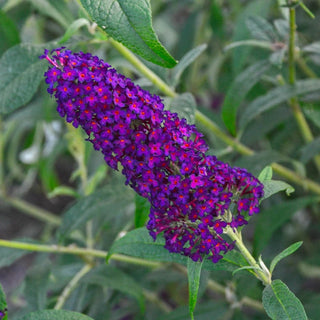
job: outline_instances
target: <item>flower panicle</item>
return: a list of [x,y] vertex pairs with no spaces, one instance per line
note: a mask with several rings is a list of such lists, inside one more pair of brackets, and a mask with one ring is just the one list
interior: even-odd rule
[[[161,98],[144,90],[99,58],[88,53],[74,53],[61,47],[51,52],[51,58],[46,50],[41,59],[47,59],[51,65],[45,75],[49,93],[55,96],[58,113],[75,127],[79,126],[84,129],[95,149],[103,153],[106,163],[116,171],[120,165],[127,182],[137,193],[149,200],[151,207],[147,228],[154,239],[162,232],[166,241],[165,248],[172,252],[183,254],[197,261],[207,257],[215,263],[222,258],[221,253],[225,253],[233,248],[233,243],[228,243],[222,236],[225,228],[229,226],[235,229],[248,223],[245,216],[259,212],[259,200],[263,194],[263,185],[251,174],[244,169],[231,167],[226,163],[221,162],[214,155],[206,155],[208,148],[201,133],[184,119],[180,119],[177,114],[164,109]],[[227,214],[232,206],[236,209],[234,215]]]

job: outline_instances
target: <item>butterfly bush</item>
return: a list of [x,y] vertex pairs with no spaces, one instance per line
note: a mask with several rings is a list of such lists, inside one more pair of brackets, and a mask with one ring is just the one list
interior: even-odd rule
[[263,195],[263,186],[258,179],[244,169],[234,168],[220,161],[214,155],[206,155],[208,147],[201,134],[194,125],[189,124],[175,113],[165,110],[160,97],[142,89],[102,60],[88,53],[74,53],[63,48],[53,50],[50,56],[48,50],[39,58],[49,60],[50,66],[45,75],[49,93],[55,96],[58,113],[75,127],[79,126],[84,129],[95,149],[101,151],[107,164],[115,170],[122,170],[128,184],[141,196],[148,199],[151,205],[147,227],[154,240],[161,232],[165,239],[165,248],[172,252],[191,257],[195,262],[206,257],[216,263],[222,258],[221,254],[230,251],[234,245],[227,242],[223,236],[224,231],[228,226],[234,229],[247,224],[246,216],[259,212],[259,200]]

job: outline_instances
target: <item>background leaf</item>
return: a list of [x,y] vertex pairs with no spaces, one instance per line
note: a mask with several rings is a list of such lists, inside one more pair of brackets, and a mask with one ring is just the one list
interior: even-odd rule
[[[48,67],[47,62],[39,60],[39,56],[43,54],[44,46],[36,46],[28,44],[20,44],[11,48],[4,53],[0,60],[0,113],[9,113],[30,101],[37,89],[41,80],[43,79],[43,73]],[[47,48],[49,49],[53,46],[48,44]]]
[[169,108],[172,112],[178,113],[179,117],[181,118],[185,118],[189,124],[193,124],[195,120],[196,103],[195,99],[191,93],[185,93],[178,95],[174,98],[171,100]]
[[[60,1],[54,0],[56,1],[40,0],[27,0],[31,2],[33,6],[43,14],[48,16],[59,23],[62,27],[66,28],[69,26],[70,20],[68,22],[68,20],[64,14],[65,13],[69,11],[65,8],[57,7],[57,3],[58,5]],[[60,10],[63,9],[65,10]]]
[[281,280],[275,280],[263,290],[262,302],[265,309],[270,318],[274,320],[308,320],[305,312],[303,306],[300,301],[289,289]]
[[177,64],[172,70],[172,78],[173,78],[172,82],[173,86],[177,85],[184,70],[192,63],[197,59],[199,55],[206,50],[207,46],[206,44],[201,44],[184,55]]
[[177,63],[174,59],[160,43],[153,29],[152,25],[151,10],[149,1],[145,0],[138,0],[134,1],[128,0],[99,0],[95,1],[87,0],[81,0],[82,5],[88,12],[94,21],[113,38],[118,41],[143,58],[147,60],[165,67],[172,67]]
[[89,284],[93,284],[107,288],[115,289],[130,295],[137,299],[139,303],[141,310],[144,310],[144,298],[142,289],[140,285],[130,276],[119,269],[119,268],[108,265],[104,265],[96,268],[91,271],[80,281]]
[[86,26],[90,26],[90,22],[87,19],[81,18],[71,22],[73,23],[69,25],[65,33],[59,42],[59,44],[61,44],[65,42],[72,37],[72,35],[76,33],[81,27]]
[[164,241],[161,237],[157,237],[156,241],[150,236],[148,230],[144,227],[129,232],[123,237],[115,241],[109,251],[107,259],[114,253],[119,253],[141,258],[146,259],[158,261],[169,262],[175,262],[179,263],[186,264],[187,258],[181,255],[177,254],[170,254],[169,251],[164,248]]
[[277,37],[275,33],[272,25],[265,19],[259,16],[251,16],[246,20],[246,24],[253,38],[260,40],[266,41],[273,42],[275,41]]
[[262,60],[252,65],[246,69],[240,74],[236,78],[229,89],[223,103],[222,108],[222,114],[223,120],[227,128],[231,134],[235,135],[236,131],[236,119],[237,111],[242,101],[251,88],[259,81],[262,76],[270,67],[270,63],[266,60]]
[[[136,229],[129,232],[123,237],[115,241],[109,251],[107,260],[115,253],[125,254],[127,255],[150,260],[165,262],[174,262],[187,265],[187,257],[183,256],[184,255],[170,253],[167,249],[164,248],[165,240],[159,236],[157,238],[155,242],[151,236],[150,237],[148,230],[144,227],[142,228]],[[247,263],[240,253],[236,251],[232,251],[223,256],[225,257],[217,263],[213,263],[212,261],[205,259],[202,266],[204,269],[212,271],[217,270],[233,271],[240,266],[245,266]]]
[[30,313],[21,318],[18,319],[20,320],[94,320],[92,318],[82,314],[75,312],[64,310],[40,310],[42,311],[38,311]]
[[310,204],[318,201],[318,197],[301,197],[301,198],[288,201],[284,201],[277,205],[271,207],[266,210],[264,210],[259,214],[259,218],[256,225],[253,246],[254,255],[261,253],[262,249],[266,246],[273,233],[279,228],[287,221],[299,210],[305,207]]
[[41,256],[42,263],[35,266],[30,270],[28,272],[25,283],[24,292],[28,306],[28,311],[33,311],[45,309],[47,301],[47,290],[49,285],[50,267],[51,263],[43,259],[45,257]]
[[286,101],[293,96],[300,95],[320,90],[320,80],[316,79],[309,79],[305,80],[300,80],[296,82],[295,86],[285,85],[271,90],[264,95],[257,98],[247,106],[240,119],[240,124],[241,130],[253,119],[262,113],[277,105]]
[[301,150],[301,159],[300,157],[301,162],[306,163],[319,153],[320,153],[320,137],[317,137],[311,142],[304,146]]
[[[269,11],[271,1],[267,0],[255,0],[249,2],[243,9],[237,18],[234,27],[234,34],[232,40],[232,42],[244,40],[250,38],[250,33],[248,29],[245,25],[245,22],[249,16],[257,16],[266,17]],[[232,66],[234,74],[238,74],[242,69],[248,58],[252,47],[243,47],[235,48],[232,53]]]
[[58,230],[58,234],[62,237],[66,237],[71,232],[84,226],[87,222],[95,217],[105,215],[111,219],[118,215],[120,211],[126,210],[126,205],[129,205],[133,199],[133,194],[132,190],[123,185],[121,182],[117,183],[115,182],[114,184],[101,190],[97,191],[91,195],[80,199],[69,209],[64,214],[61,226]]
[[[0,268],[9,266],[14,262],[30,252],[23,250],[13,248],[1,247],[0,248]],[[37,243],[37,241],[30,239],[15,239],[15,241],[19,241],[29,243]]]
[[314,123],[319,129],[320,127],[320,106],[318,105],[314,106],[310,105],[307,105],[303,107],[303,110],[308,119]]
[[135,213],[135,227],[138,228],[143,227],[145,224],[148,218],[150,210],[150,202],[146,199],[137,194],[135,194],[135,202],[136,206]]
[[14,22],[14,21],[7,16],[6,13],[1,10],[0,11],[0,40],[1,38],[0,45],[0,56],[8,49],[13,46],[19,43],[20,41],[20,37],[18,29]]

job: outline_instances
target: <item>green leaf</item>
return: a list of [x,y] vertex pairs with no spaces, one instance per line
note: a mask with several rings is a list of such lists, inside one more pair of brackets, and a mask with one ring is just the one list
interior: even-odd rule
[[271,166],[266,166],[261,172],[258,177],[259,181],[263,183],[266,181],[270,180],[272,179],[273,171]]
[[0,319],[3,320],[7,320],[7,313],[6,315],[7,307],[6,296],[0,283],[0,311],[6,314],[3,318]]
[[26,315],[21,318],[18,319],[20,320],[94,320],[92,318],[80,313],[71,311],[63,310],[40,310],[42,311],[38,311],[30,313]]
[[[318,105],[312,106],[314,105],[307,105],[303,107],[303,110],[308,119],[314,123],[319,129],[320,127],[320,108]],[[320,53],[320,49],[319,47],[319,51]],[[320,43],[319,46],[320,48]]]
[[207,48],[207,44],[202,44],[193,49],[183,56],[176,66],[172,69],[173,85],[173,87],[177,85],[183,72],[191,63],[195,61],[200,54]]
[[[48,66],[46,62],[39,60],[39,56],[43,54],[44,46],[36,46],[28,44],[20,44],[11,48],[4,53],[0,60],[0,113],[9,113],[30,101],[37,89],[40,82],[43,78],[43,74]],[[53,45],[47,45],[49,50]]]
[[144,227],[129,232],[123,237],[119,239],[114,242],[110,249],[107,258],[107,262],[113,253],[118,253],[150,260],[168,262],[173,262],[180,263],[186,265],[187,261],[187,258],[181,255],[177,254],[173,254],[164,248],[164,239],[158,236],[155,242],[149,234],[148,230]]
[[239,268],[233,271],[232,274],[234,277],[234,274],[240,271],[245,270],[262,270],[258,267],[250,266],[245,266],[240,268]]
[[295,191],[295,190],[292,186],[287,183],[283,181],[273,180],[268,180],[264,182],[263,181],[264,187],[264,195],[261,201],[266,199],[275,194],[281,191],[285,191],[287,195],[289,195]]
[[66,186],[60,185],[52,190],[48,195],[49,198],[53,198],[59,196],[69,196],[77,198],[80,196],[78,192],[72,188],[68,186]]
[[108,166],[104,163],[97,168],[96,169],[90,177],[85,187],[85,194],[89,195],[93,193],[106,177],[108,170]]
[[237,111],[242,101],[253,86],[259,81],[262,76],[270,67],[270,63],[266,60],[263,60],[256,63],[249,67],[236,77],[235,81],[232,84],[228,91],[223,103],[222,110],[222,114],[223,120],[227,128],[231,134],[235,135],[236,131],[236,119]]
[[309,8],[304,4],[302,0],[297,3],[300,5],[300,6],[305,12],[306,13],[313,19],[315,18],[315,16]]
[[196,102],[195,99],[191,93],[186,92],[186,93],[181,94],[172,99],[169,106],[170,111],[178,113],[179,117],[181,118],[185,118],[189,124],[193,124],[195,121]]
[[275,280],[263,290],[263,294],[262,299],[263,305],[269,317],[274,320],[307,320],[307,316],[301,302],[289,289],[281,280]]
[[316,42],[314,42],[302,48],[304,49],[301,49],[305,52],[309,53],[320,54],[320,42],[318,41]]
[[274,20],[274,25],[276,30],[278,34],[282,41],[288,38],[289,32],[289,26],[288,21],[287,21],[283,19],[278,19]]
[[217,1],[213,0],[211,4],[210,13],[210,20],[209,20],[211,28],[214,34],[220,37],[224,36],[223,35],[224,23],[224,19],[222,9],[222,5],[219,6],[216,2]]
[[318,137],[311,142],[304,146],[301,150],[301,156],[300,161],[304,163],[306,163],[319,153],[320,153],[320,137]]
[[259,16],[251,16],[246,20],[246,24],[253,38],[260,40],[272,42],[274,42],[277,38],[272,25],[265,19]]
[[14,22],[1,10],[0,11],[0,40],[1,38],[0,45],[0,56],[8,49],[13,46],[19,43],[20,39],[19,32]]
[[37,265],[30,270],[28,272],[27,276],[25,280],[24,295],[30,312],[31,311],[40,310],[45,308],[47,299],[47,291],[49,282],[50,270],[50,264],[47,262]]
[[254,238],[253,247],[254,255],[261,252],[264,247],[265,247],[272,236],[273,233],[278,229],[286,222],[299,210],[319,200],[319,197],[305,197],[301,198],[288,201],[284,201],[279,204],[262,211],[259,215],[259,219],[257,219]]
[[272,89],[268,93],[264,95],[259,97],[249,104],[243,113],[240,119],[240,126],[242,130],[249,122],[262,113],[276,106],[281,103],[285,102],[292,97],[320,90],[320,79],[308,79],[304,80],[297,81],[295,86],[286,85]]
[[86,26],[90,26],[90,24],[88,20],[84,18],[80,18],[72,22],[72,24],[68,26],[68,27],[65,33],[58,43],[61,44],[65,42],[70,39],[72,35],[76,33],[81,27]]
[[63,216],[62,224],[58,230],[58,234],[63,237],[64,237],[74,230],[81,228],[90,220],[99,215],[108,215],[112,219],[128,206],[133,199],[133,192],[128,188],[124,186],[119,184],[115,184],[111,186],[107,187],[102,190],[97,191],[89,196],[82,198],[73,205]]
[[269,56],[269,60],[271,64],[275,65],[276,67],[281,68],[283,62],[285,58],[286,48],[284,47],[274,52]]
[[144,226],[148,218],[148,217],[150,210],[150,202],[146,199],[137,194],[135,194],[135,203],[136,207],[135,212],[135,228],[139,228]]
[[[155,242],[145,227],[136,229],[129,232],[123,237],[114,242],[110,249],[107,258],[107,262],[113,254],[117,253],[150,260],[164,262],[174,262],[187,265],[187,260],[188,258],[182,255],[170,253],[167,249],[164,248],[165,243],[164,239],[158,236]],[[247,263],[240,253],[236,251],[230,251],[217,264],[207,259],[204,260],[203,265],[203,269],[210,270],[208,271],[219,270],[232,271],[239,267],[247,265]]]
[[[9,266],[17,260],[31,252],[23,250],[13,248],[1,247],[0,245],[0,268]],[[35,243],[37,242],[31,239],[15,239],[15,241],[17,241],[29,243]]]
[[[240,14],[239,14],[234,27],[234,35],[232,41],[233,42],[237,41],[241,41],[249,38],[250,34],[249,30],[245,27],[245,22],[249,16],[258,16],[265,17],[268,15],[271,1],[267,0],[256,0],[254,1],[250,1],[244,8]],[[233,50],[232,55],[232,67],[236,75],[241,71],[249,56],[252,47],[240,47]]]
[[188,277],[189,297],[189,309],[190,315],[192,320],[194,319],[193,313],[196,305],[199,287],[201,271],[203,262],[195,262],[191,259],[189,258],[187,263]]
[[237,160],[235,162],[236,166],[246,168],[255,175],[259,173],[265,166],[269,165],[273,162],[291,162],[289,157],[286,156],[274,150],[266,150],[259,152],[258,152],[251,156],[243,156]]
[[94,284],[100,286],[104,288],[111,288],[130,295],[136,299],[139,303],[141,310],[143,311],[145,307],[144,304],[144,297],[142,287],[130,276],[119,269],[119,268],[108,265],[104,265],[96,268],[91,271],[80,281],[87,284]]
[[29,0],[35,8],[41,12],[43,14],[50,17],[57,22],[63,27],[68,29],[69,23],[66,18],[59,9],[55,7],[54,3],[58,1],[51,3],[51,1],[45,0]]
[[272,275],[274,269],[278,262],[282,260],[284,258],[290,255],[300,248],[300,247],[303,243],[302,240],[291,245],[276,256],[275,256],[270,265],[270,271]]
[[128,0],[81,0],[82,5],[88,12],[92,18],[107,34],[127,47],[135,53],[145,59],[161,66],[170,68],[176,65],[176,61],[160,43],[152,27],[152,22],[150,2],[147,0],[138,0],[134,1]]

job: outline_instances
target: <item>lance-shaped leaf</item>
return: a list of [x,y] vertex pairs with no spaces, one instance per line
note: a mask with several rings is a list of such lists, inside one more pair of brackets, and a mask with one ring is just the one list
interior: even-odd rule
[[240,74],[238,75],[228,91],[222,107],[222,116],[225,124],[229,131],[235,136],[236,130],[236,119],[237,111],[242,101],[253,86],[259,81],[262,76],[270,67],[270,63],[266,60],[263,60],[256,63],[249,67]]
[[272,261],[270,265],[270,272],[272,273],[275,267],[279,261],[295,252],[295,251],[299,249],[303,242],[301,241],[300,241],[291,245],[276,256]]
[[262,299],[263,305],[269,317],[274,320],[307,320],[307,316],[301,302],[289,289],[281,280],[275,280],[264,289]]
[[188,277],[189,297],[189,310],[191,317],[191,319],[194,319],[193,313],[196,305],[199,287],[200,279],[202,264],[204,262],[195,262],[190,259],[188,259],[187,267],[188,273]]
[[306,80],[301,80],[296,82],[295,86],[287,85],[275,88],[270,91],[264,95],[259,97],[249,104],[243,113],[240,119],[240,126],[243,131],[247,124],[257,116],[266,111],[280,104],[285,102],[292,97],[309,93],[320,90],[320,79],[308,79]]
[[30,313],[26,315],[21,318],[18,319],[20,320],[93,320],[92,318],[80,313],[64,310],[40,310],[42,311],[38,311]]
[[94,1],[90,0],[81,0],[82,5],[88,12],[94,21],[110,36],[114,39],[120,42],[135,53],[147,60],[165,67],[174,67],[176,63],[175,60],[162,45],[159,41],[152,26],[151,8],[149,0],[98,0]]

